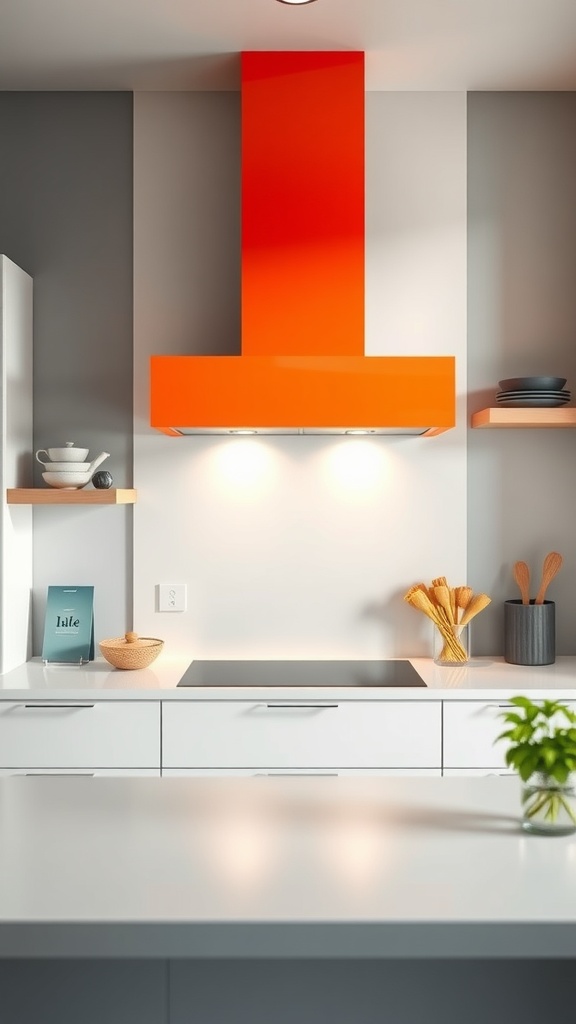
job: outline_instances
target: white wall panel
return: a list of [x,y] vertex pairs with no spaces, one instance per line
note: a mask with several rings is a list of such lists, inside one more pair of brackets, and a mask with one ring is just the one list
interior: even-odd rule
[[32,510],[25,506],[7,506],[5,499],[6,488],[31,485],[32,433],[32,315],[33,285],[31,277],[5,256],[0,256],[0,672],[6,672],[26,661],[31,652],[32,534]]
[[[135,95],[135,481],[140,498],[135,508],[134,629],[166,639],[166,652],[201,657],[380,657],[431,653],[431,624],[401,600],[413,582],[445,573],[455,584],[466,582],[466,454],[463,412],[456,429],[436,439],[300,437],[222,438],[166,438],[148,427],[148,355],[239,351],[239,104],[237,94],[140,94]],[[377,94],[367,96],[367,352],[374,354],[449,354],[457,356],[459,391],[465,378],[466,116],[464,93]],[[153,588],[163,581],[188,584],[188,610],[183,613],[156,613]]]

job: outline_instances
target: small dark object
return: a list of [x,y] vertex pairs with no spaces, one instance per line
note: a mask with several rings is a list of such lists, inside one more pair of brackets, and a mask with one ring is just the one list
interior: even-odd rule
[[112,486],[113,480],[112,475],[107,471],[97,471],[92,478],[93,487],[100,489],[107,489]]

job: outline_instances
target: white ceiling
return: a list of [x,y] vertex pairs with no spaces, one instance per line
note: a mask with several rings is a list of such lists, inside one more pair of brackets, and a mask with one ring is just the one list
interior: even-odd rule
[[294,8],[273,0],[0,0],[0,90],[51,90],[112,89],[145,90],[238,89],[239,68],[238,53],[244,49],[270,50],[365,49],[367,90],[551,90],[576,88],[576,0],[322,0]]

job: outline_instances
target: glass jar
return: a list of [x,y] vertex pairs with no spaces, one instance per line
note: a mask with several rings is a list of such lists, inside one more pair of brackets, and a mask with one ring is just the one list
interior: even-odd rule
[[549,775],[542,773],[534,773],[522,786],[522,828],[529,832],[542,835],[568,835],[576,832],[576,775],[569,776],[566,782],[561,784]]
[[469,631],[469,624],[463,626],[459,625],[453,625],[442,630],[434,626],[434,660],[436,664],[443,666],[465,665],[469,659],[469,642],[470,638]]

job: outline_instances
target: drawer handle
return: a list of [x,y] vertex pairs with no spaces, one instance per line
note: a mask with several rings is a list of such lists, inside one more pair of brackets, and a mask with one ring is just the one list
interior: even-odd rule
[[335,772],[263,772],[259,773],[255,773],[254,777],[338,777],[339,773]]
[[486,710],[487,709],[495,709],[508,708],[512,708],[515,706],[513,705],[508,703],[506,704],[489,704],[485,705]]
[[59,710],[64,709],[72,709],[76,710],[94,708],[95,704],[25,704],[19,706],[25,709],[44,710],[51,710],[55,709]]
[[282,708],[291,709],[329,709],[338,708],[340,704],[320,704],[316,705],[308,704],[268,704],[265,706],[269,709],[278,709]]
[[[500,709],[504,708],[509,709],[517,707],[513,704],[507,703],[503,703],[501,704],[489,704],[485,705],[486,708],[495,709]],[[565,706],[568,707],[567,703]]]

